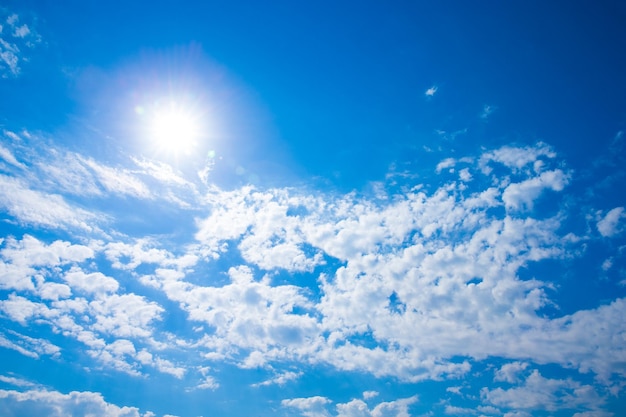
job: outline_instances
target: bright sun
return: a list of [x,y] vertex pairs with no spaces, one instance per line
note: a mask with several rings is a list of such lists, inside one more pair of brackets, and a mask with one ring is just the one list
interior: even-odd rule
[[167,105],[156,108],[152,113],[149,129],[150,139],[154,144],[156,149],[162,152],[178,154],[181,153],[191,153],[200,138],[201,132],[200,120],[191,110],[175,103],[170,103]]

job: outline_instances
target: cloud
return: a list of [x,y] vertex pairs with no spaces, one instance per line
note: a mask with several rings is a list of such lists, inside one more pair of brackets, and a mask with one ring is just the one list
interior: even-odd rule
[[[623,298],[599,307],[560,316],[545,316],[543,309],[554,304],[552,283],[536,278],[521,278],[522,271],[540,262],[568,257],[579,249],[562,228],[568,214],[565,209],[554,217],[535,217],[530,209],[544,190],[552,190],[556,203],[565,199],[569,175],[550,147],[540,143],[533,147],[505,147],[485,151],[480,155],[443,161],[440,184],[405,189],[382,200],[351,193],[345,195],[314,193],[294,189],[245,187],[228,191],[212,186],[198,201],[196,227],[174,245],[155,237],[130,238],[115,232],[98,240],[73,244],[59,240],[46,243],[31,237],[5,239],[1,253],[7,296],[0,304],[5,319],[26,325],[37,321],[85,349],[96,365],[138,376],[154,371],[182,379],[196,388],[215,389],[218,382],[208,373],[193,374],[207,360],[227,363],[243,369],[262,368],[273,371],[275,365],[303,363],[397,379],[406,382],[460,378],[471,372],[474,362],[495,356],[510,361],[495,372],[495,381],[513,384],[523,380],[531,363],[550,363],[593,374],[604,385],[624,376],[620,339],[613,337],[626,328],[619,314],[625,310]],[[363,404],[365,398],[337,406],[339,414],[403,412],[401,406]],[[319,399],[284,403],[309,415],[331,415],[329,403]],[[296,371],[286,371],[254,386],[281,385],[300,376]],[[505,405],[504,394],[494,391],[485,406]],[[465,179],[442,171],[462,163]],[[166,322],[175,316],[182,327],[164,332]],[[16,335],[6,334],[6,343],[19,347]],[[138,172],[120,169],[124,175],[134,177]],[[86,158],[68,157],[80,163]]]
[[28,414],[43,415],[54,417],[61,417],[69,415],[88,415],[96,417],[148,417],[154,415],[150,413],[143,414],[135,407],[120,406],[106,402],[101,393],[73,391],[67,394],[56,391],[52,391],[44,389],[34,389],[21,392],[13,390],[0,390],[0,403],[5,411],[11,414],[15,413],[19,414],[24,410],[28,410]]
[[17,37],[18,38],[24,38],[30,34],[31,32],[29,28],[26,24],[24,24],[18,27],[15,27],[13,34],[13,36]]
[[437,164],[436,168],[436,172],[439,173],[443,170],[446,169],[454,167],[457,161],[453,158],[447,158]]
[[[186,370],[163,358],[149,354],[145,349],[138,350],[135,345],[154,345],[152,324],[160,319],[164,310],[159,305],[133,293],[117,294],[120,288],[118,281],[99,272],[85,271],[94,264],[80,266],[97,255],[92,248],[57,240],[48,245],[26,234],[21,241],[11,238],[7,239],[0,253],[0,266],[4,265],[3,280],[5,288],[16,291],[0,302],[0,310],[4,316],[25,326],[32,321],[49,324],[54,331],[74,339],[87,347],[87,353],[102,364],[138,376],[140,365],[146,365],[179,378],[185,374]],[[26,356],[35,357],[42,355],[58,356],[61,349],[49,343],[13,332],[4,335],[0,342],[3,346],[17,351]]]
[[539,176],[517,183],[510,184],[503,192],[502,197],[506,207],[513,210],[532,210],[534,202],[541,194],[545,190],[561,191],[569,181],[569,176],[560,170],[556,170],[543,172]]
[[[18,290],[35,290],[35,284],[33,278],[39,278],[37,267],[54,267],[74,262],[80,262],[93,256],[93,251],[88,247],[81,245],[73,245],[65,241],[56,241],[49,246],[29,235],[25,235],[20,241],[10,237],[5,240],[3,247],[0,251],[0,275],[2,279],[0,283],[0,288]],[[43,287],[43,282],[38,289],[47,293],[63,291],[60,287],[52,286]]]
[[[346,403],[342,403],[336,404],[336,417],[384,417],[388,416],[403,417],[410,417],[408,408],[418,400],[417,396],[399,399],[392,401],[379,403],[371,409],[362,399],[354,399]],[[331,416],[327,408],[332,401],[324,397],[317,396],[315,397],[288,399],[281,402],[282,406],[298,409],[303,416],[314,417]]]
[[367,391],[363,392],[363,398],[367,400],[375,397],[379,395],[380,394],[376,391]]
[[304,373],[300,372],[296,372],[288,371],[279,374],[272,378],[263,382],[251,385],[254,387],[276,385],[282,386],[289,382],[297,379]]
[[145,184],[124,169],[110,167],[98,163],[92,159],[81,159],[81,161],[95,173],[100,184],[104,187],[106,191],[117,194],[127,195],[144,199],[151,198],[151,192]]
[[505,364],[498,370],[495,373],[494,381],[503,381],[511,383],[515,383],[519,381],[519,374],[523,371],[528,367],[528,363],[518,362],[512,362],[514,363]]
[[480,116],[481,119],[486,120],[496,109],[497,111],[497,107],[490,105],[484,105],[481,113]]
[[576,381],[559,379],[551,379],[543,377],[537,370],[533,370],[521,386],[508,389],[497,388],[493,389],[483,388],[481,392],[481,398],[488,403],[498,407],[517,410],[539,410],[554,411],[566,409],[573,410],[587,409],[594,410],[603,405],[605,401],[592,386],[582,384]]
[[326,404],[332,402],[327,398],[319,396],[313,396],[315,397],[302,398],[286,399],[281,401],[281,406],[286,407],[295,408],[299,410],[303,416],[310,417],[325,417],[330,415],[325,408]]
[[9,377],[1,375],[0,376],[0,381],[6,384],[8,384],[12,385],[16,387],[27,387],[34,386],[35,384],[29,381],[22,379],[14,377]]
[[556,157],[556,154],[552,148],[544,143],[540,142],[533,146],[517,147],[508,145],[497,149],[484,152],[479,159],[479,166],[484,174],[488,174],[492,171],[494,162],[502,165],[512,170],[513,173],[518,173],[532,165],[534,167],[537,162],[544,163]]
[[73,267],[71,270],[64,274],[63,279],[73,288],[83,292],[99,294],[100,293],[109,293],[118,291],[119,285],[115,279],[106,276],[100,272],[86,273],[77,267]]
[[619,233],[623,230],[623,227],[620,227],[620,219],[626,218],[626,214],[624,212],[624,207],[616,207],[608,212],[606,215],[597,222],[597,228],[600,233],[603,237],[610,237],[615,235]]
[[61,195],[44,193],[30,189],[23,181],[10,177],[0,175],[0,208],[7,211],[20,223],[59,229],[63,228],[78,229],[85,231],[92,231],[97,230],[90,223],[97,223],[103,220],[102,216],[71,205]]
[[18,161],[12,153],[11,151],[1,146],[0,147],[0,157],[8,163],[14,166],[22,169],[26,167]]
[[[0,346],[14,350],[24,355],[38,360],[42,355],[54,357],[58,357],[61,349],[57,346],[44,339],[30,337],[14,331],[7,331],[8,335],[4,335],[0,333]],[[5,336],[12,335],[11,340],[10,340]]]
[[0,16],[6,23],[6,31],[0,23],[0,77],[5,78],[18,76],[21,70],[21,64],[29,59],[29,51],[41,42],[41,37],[33,30],[32,26],[25,23],[19,25],[20,17],[14,13],[6,15],[6,9],[0,9]]
[[433,85],[426,90],[424,94],[428,97],[430,97],[434,96],[438,89],[438,87],[434,85]]

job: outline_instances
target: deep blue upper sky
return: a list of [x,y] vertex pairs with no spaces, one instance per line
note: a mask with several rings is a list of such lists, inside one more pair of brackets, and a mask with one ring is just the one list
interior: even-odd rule
[[626,406],[626,234],[624,142],[626,135],[626,5],[621,1],[589,2],[327,2],[161,2],[38,1],[9,1],[0,7],[0,407],[10,415],[235,416],[564,416],[591,417],[618,416]]

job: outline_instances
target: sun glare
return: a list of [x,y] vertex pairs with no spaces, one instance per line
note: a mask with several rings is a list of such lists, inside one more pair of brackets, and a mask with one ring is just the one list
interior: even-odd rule
[[191,153],[198,143],[200,138],[202,129],[200,121],[197,115],[190,109],[175,103],[171,103],[166,106],[162,106],[153,110],[149,124],[149,139],[157,150],[161,152],[177,154],[184,153],[186,154]]

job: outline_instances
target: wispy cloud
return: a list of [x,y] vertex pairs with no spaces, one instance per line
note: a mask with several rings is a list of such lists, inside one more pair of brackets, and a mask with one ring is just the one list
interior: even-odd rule
[[302,376],[303,372],[298,372],[286,371],[288,372],[281,373],[272,378],[262,382],[251,385],[255,387],[267,386],[274,385],[284,386],[287,382],[295,380]]
[[20,180],[0,174],[0,206],[12,215],[19,222],[24,224],[37,225],[53,228],[77,228],[86,231],[98,230],[92,225],[104,220],[102,216],[77,207],[74,207],[61,196],[56,194],[49,194],[30,189],[27,184]]
[[436,93],[438,89],[439,88],[435,85],[433,85],[426,90],[424,94],[428,97],[433,97]]
[[492,105],[484,105],[482,111],[480,115],[480,118],[484,120],[488,119],[497,109],[497,107]]

